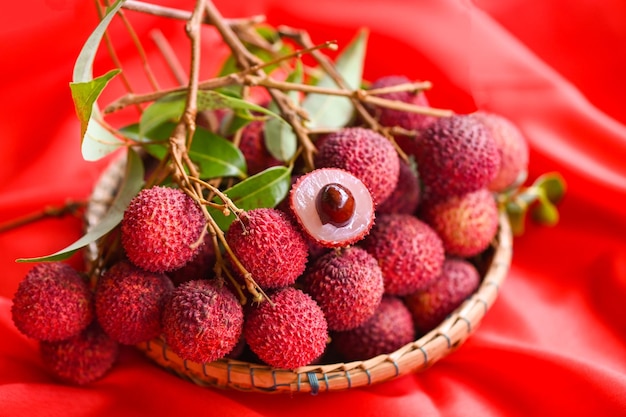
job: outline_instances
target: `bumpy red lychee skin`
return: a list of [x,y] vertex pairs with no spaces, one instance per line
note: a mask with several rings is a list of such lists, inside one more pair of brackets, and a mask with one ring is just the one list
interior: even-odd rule
[[293,287],[286,287],[269,294],[272,304],[266,301],[257,306],[252,306],[247,310],[244,326],[244,337],[250,348],[262,361],[271,366],[279,368],[292,369],[307,365],[314,361],[324,353],[328,338],[328,326],[323,312],[319,305],[307,294],[300,290]]
[[415,214],[420,203],[421,191],[421,186],[418,171],[407,162],[401,161],[398,184],[389,197],[381,204],[376,209],[377,214],[391,213],[410,214]]
[[384,290],[383,276],[376,259],[363,249],[353,246],[341,250],[329,252],[318,259],[309,269],[303,279],[303,290],[309,294],[321,307],[325,315],[329,330],[347,330],[358,326],[371,317],[381,301]]
[[471,115],[484,123],[491,133],[495,141],[500,154],[501,160],[500,167],[496,176],[488,185],[489,190],[498,192],[503,191],[519,182],[524,180],[527,173],[529,157],[529,148],[527,140],[518,127],[509,119],[499,114],[483,111],[477,111]]
[[484,251],[493,240],[498,230],[499,214],[497,204],[493,195],[488,189],[484,188],[459,196],[453,196],[441,201],[424,201],[421,207],[420,217],[434,229],[440,237],[444,245],[447,254],[462,257],[472,257]]
[[182,284],[174,290],[165,305],[162,317],[163,335],[170,349],[183,359],[201,363],[210,362],[224,357],[232,351],[240,340],[243,324],[243,309],[237,297],[225,286],[215,280],[193,280]]
[[341,332],[332,333],[332,344],[336,351],[349,361],[369,359],[382,354],[388,354],[415,340],[415,331],[411,314],[400,298],[393,296],[385,295],[373,316],[357,328]]
[[87,327],[94,317],[93,300],[92,293],[87,284],[76,270],[67,264],[59,262],[39,263],[29,271],[20,283],[13,299],[13,303],[11,308],[12,318],[18,330],[25,335],[31,338],[42,341],[56,341],[65,339],[75,336]]
[[429,198],[438,198],[453,195],[459,195],[485,187],[496,177],[500,164],[500,156],[495,141],[485,125],[470,115],[454,115],[449,117],[440,117],[425,130],[421,136],[419,150],[416,155],[418,166],[419,174]]
[[118,343],[111,339],[97,325],[93,324],[77,335],[64,340],[48,342],[42,341],[40,345],[40,352],[45,366],[57,377],[63,381],[78,385],[85,385],[100,379],[108,373],[115,363],[118,357],[119,348]]
[[226,234],[226,240],[236,257],[252,275],[257,284],[264,289],[279,288],[293,284],[300,275],[304,272],[308,257],[308,246],[303,236],[288,216],[280,210],[271,208],[259,208],[248,211],[240,216],[239,220],[232,223]]
[[130,261],[141,268],[153,272],[165,272],[180,268],[192,259],[198,252],[200,247],[197,243],[205,226],[205,218],[199,206],[181,190],[169,187],[155,186],[141,191],[134,197],[125,211],[121,225],[121,239],[123,247]]
[[375,205],[381,204],[391,193],[397,184],[399,173],[399,158],[397,152],[391,142],[379,133],[369,129],[358,127],[349,127],[327,135],[319,146],[314,161],[316,168],[339,168],[344,169],[356,176],[366,185],[370,192]]
[[161,334],[161,314],[166,300],[174,288],[173,282],[164,274],[145,271],[128,262],[123,261],[115,264],[101,276],[96,287],[95,298],[96,317],[103,330],[114,340],[120,343],[130,345],[150,340]]
[[397,295],[406,295],[428,286],[440,274],[445,256],[443,244],[436,232],[428,225],[415,216],[404,214],[385,214],[379,216],[369,235],[361,242],[362,246],[376,259],[383,273],[386,294]]
[[239,144],[239,148],[243,154],[246,161],[248,175],[253,175],[273,166],[282,165],[282,162],[272,156],[267,149],[264,142],[264,121],[253,121],[243,128]]
[[182,267],[166,273],[166,274],[176,286],[187,281],[201,279],[209,279],[214,276],[213,272],[216,261],[216,253],[215,246],[213,242],[213,236],[209,233],[205,233],[204,244],[200,246],[199,253]]
[[464,259],[456,258],[448,258],[444,263],[442,273],[432,285],[425,289],[412,294],[405,298],[405,303],[412,315],[414,323],[419,332],[426,333],[440,324],[443,320],[466,300],[470,295],[476,291],[480,283],[480,276],[474,265]]

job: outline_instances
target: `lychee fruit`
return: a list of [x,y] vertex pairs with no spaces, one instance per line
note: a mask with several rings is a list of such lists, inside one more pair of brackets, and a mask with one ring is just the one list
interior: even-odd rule
[[211,362],[224,357],[232,351],[240,340],[243,324],[243,309],[237,297],[225,286],[217,280],[193,280],[184,283],[177,287],[166,302],[163,312],[162,319],[163,335],[169,348],[183,359],[201,363]]
[[318,151],[314,158],[316,168],[339,168],[347,170],[362,181],[369,190],[375,205],[381,204],[391,193],[397,184],[399,173],[399,163],[400,159],[392,143],[382,135],[372,130],[360,127],[348,127],[327,135],[318,147]]
[[447,117],[440,117],[423,132],[416,158],[420,177],[429,198],[439,198],[451,195],[459,195],[486,187],[495,177],[500,166],[500,156],[494,138],[484,124],[476,118],[469,115],[454,115]]
[[492,191],[499,192],[503,191],[510,187],[521,183],[526,179],[529,159],[529,148],[527,140],[520,130],[512,121],[505,117],[495,113],[483,111],[477,111],[471,115],[480,120],[488,129],[491,133],[495,141],[500,154],[501,163],[496,177],[486,187]]
[[273,208],[256,208],[241,214],[239,220],[232,223],[226,234],[226,240],[235,256],[252,276],[256,283],[264,289],[284,287],[293,284],[304,271],[307,263],[308,255],[308,245],[297,227],[284,212]]
[[352,246],[347,248],[329,252],[319,258],[309,269],[303,279],[303,290],[309,294],[319,304],[325,315],[329,330],[346,330],[356,327],[361,324],[372,315],[380,303],[384,290],[383,276],[376,260],[362,248]]
[[94,316],[92,293],[86,282],[76,270],[67,264],[59,262],[37,263],[24,277],[14,295],[11,310],[13,322],[19,331],[30,338],[42,341],[56,341],[66,339],[77,335],[89,325]]
[[480,283],[480,275],[472,263],[460,258],[447,258],[444,264],[441,275],[430,286],[425,289],[409,295],[405,299],[405,303],[412,315],[414,323],[419,332],[426,333],[436,327],[466,299],[477,290]]
[[417,169],[413,164],[409,162],[401,161],[398,184],[389,197],[381,204],[377,207],[376,212],[378,214],[388,213],[415,214],[420,203],[421,191],[421,186]]
[[319,168],[301,176],[292,187],[289,195],[290,209],[305,235],[311,240],[324,247],[340,247],[352,244],[362,239],[370,230],[374,222],[375,211],[372,197],[368,189],[361,180],[349,172],[342,169],[332,168]]
[[400,298],[393,296],[385,295],[380,304],[372,316],[360,326],[353,329],[332,334],[332,343],[335,350],[347,360],[366,360],[382,354],[388,354],[415,340],[415,330],[411,314]]
[[210,233],[206,233],[204,239],[204,244],[202,244],[197,255],[182,267],[168,272],[166,274],[176,286],[187,281],[199,279],[208,279],[212,277],[215,264],[217,259],[215,246],[213,241],[213,237]]
[[40,351],[44,364],[58,379],[77,385],[84,385],[95,381],[103,377],[114,365],[118,357],[119,348],[118,343],[113,340],[94,323],[77,335],[67,339],[55,341],[40,341]]
[[499,220],[499,210],[493,194],[488,190],[484,188],[458,196],[452,196],[440,201],[424,201],[421,207],[420,217],[434,229],[441,239],[447,254],[462,257],[471,257],[477,255],[485,250],[493,240],[498,230]]
[[244,325],[244,336],[249,347],[262,361],[271,366],[279,368],[293,369],[309,364],[314,361],[324,353],[328,338],[328,325],[322,309],[309,295],[300,290],[293,287],[287,287],[278,290],[268,295],[272,303],[266,301],[257,306],[251,306],[247,312]]
[[97,320],[104,331],[113,339],[120,343],[130,345],[150,340],[160,335],[161,331],[161,314],[166,299],[174,288],[173,282],[164,274],[146,271],[135,266],[129,262],[122,261],[115,264],[102,275],[98,281],[95,293],[95,304]]
[[242,130],[239,144],[239,148],[244,156],[247,166],[247,171],[248,175],[253,175],[273,166],[282,165],[281,161],[273,157],[268,151],[264,141],[264,122],[260,120],[255,120],[246,125]]
[[180,268],[193,259],[200,249],[199,241],[206,223],[202,210],[194,200],[179,189],[161,186],[155,186],[141,191],[131,201],[124,213],[121,225],[121,242],[129,260],[136,265],[145,270],[155,272],[165,272]]
[[385,294],[398,295],[406,295],[426,287],[440,274],[445,256],[443,244],[436,232],[428,225],[415,216],[404,214],[384,214],[379,216],[369,235],[361,242],[361,246],[377,260],[383,274],[385,290]]

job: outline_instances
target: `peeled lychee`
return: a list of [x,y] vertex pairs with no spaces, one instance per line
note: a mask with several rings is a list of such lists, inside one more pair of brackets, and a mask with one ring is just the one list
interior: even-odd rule
[[254,175],[272,166],[281,165],[282,162],[273,157],[266,148],[264,141],[264,121],[256,120],[246,125],[242,130],[239,147],[246,161],[248,175]]
[[421,186],[417,169],[413,165],[408,162],[401,161],[400,166],[400,170],[398,184],[389,197],[375,209],[377,214],[392,213],[415,214],[420,203],[421,191]]
[[444,263],[442,272],[435,282],[427,288],[407,296],[404,301],[412,315],[415,326],[422,333],[426,333],[438,325],[468,297],[477,290],[480,282],[480,276],[474,265],[464,259],[448,258]]
[[262,361],[271,366],[281,368],[294,369],[311,363],[323,354],[328,338],[328,326],[323,312],[319,305],[308,295],[302,291],[293,287],[287,287],[269,294],[272,303],[266,301],[257,306],[251,306],[247,312],[244,325],[244,336],[249,347]]
[[440,117],[424,131],[420,141],[419,151],[416,156],[419,174],[429,198],[439,198],[451,195],[459,195],[486,187],[496,177],[500,164],[500,156],[494,138],[484,124],[477,119],[469,115],[454,115],[447,117]]
[[183,359],[189,360],[200,363],[211,362],[227,355],[233,350],[240,340],[243,323],[243,309],[237,297],[225,286],[215,280],[193,280],[182,284],[174,290],[171,296],[166,302],[162,317],[163,335],[168,346]]
[[39,263],[29,271],[20,283],[14,296],[11,311],[13,320],[18,330],[25,335],[31,338],[42,341],[56,341],[66,339],[77,335],[88,326],[94,316],[92,294],[87,284],[76,270],[67,264],[59,262]]
[[314,161],[317,168],[341,168],[351,173],[363,182],[369,190],[375,205],[382,203],[391,193],[397,184],[399,173],[399,157],[392,143],[382,135],[372,130],[360,127],[350,127],[328,134],[320,143]]
[[400,298],[393,296],[385,295],[376,311],[365,323],[353,329],[332,334],[333,348],[347,360],[366,360],[382,354],[388,354],[415,340],[415,331],[411,314]]
[[303,290],[309,294],[321,307],[325,315],[330,330],[348,330],[361,324],[372,315],[380,303],[384,290],[383,276],[376,259],[363,249],[355,246],[347,248],[329,252],[319,258],[309,269],[303,280]]
[[420,217],[434,229],[440,237],[448,254],[463,257],[472,257],[485,250],[493,240],[498,230],[499,212],[495,198],[489,190],[484,188],[459,196],[453,196],[441,201],[425,201],[421,208]]
[[118,357],[118,343],[111,339],[97,325],[93,324],[77,335],[67,339],[56,341],[41,341],[40,350],[43,362],[57,377],[64,381],[79,385],[84,385],[95,381],[101,378],[112,368]]
[[161,314],[166,299],[170,294],[174,287],[170,279],[162,273],[156,273],[143,270],[128,262],[123,261],[115,264],[102,275],[97,284],[95,294],[95,300],[96,316],[101,327],[111,338],[123,344],[131,345],[150,340],[160,335],[161,331]]
[[269,208],[258,208],[243,213],[238,221],[233,222],[226,234],[226,240],[236,257],[243,265],[258,285],[264,289],[284,287],[293,284],[300,275],[304,272],[308,257],[308,247],[303,236],[294,224],[285,213],[277,209]]
[[139,267],[152,272],[165,272],[180,268],[192,259],[198,252],[200,247],[199,240],[205,226],[205,218],[201,209],[195,201],[181,190],[169,187],[155,186],[141,191],[133,199],[125,211],[121,225],[121,241],[129,260]]
[[[335,168],[319,168],[299,177],[291,189],[289,199],[291,211],[305,234],[313,241],[324,247],[338,247],[350,245],[362,239],[370,230],[374,222],[374,204],[370,193],[362,181],[352,174],[344,170]],[[341,222],[333,220],[333,216],[343,218]],[[352,201],[350,205],[345,204],[344,200]],[[343,201],[342,196],[346,197]]]
[[527,174],[529,155],[529,147],[526,139],[520,130],[513,122],[501,115],[494,113],[483,111],[477,111],[471,115],[483,122],[491,133],[495,141],[500,154],[501,163],[496,177],[488,184],[488,188],[492,191],[501,192],[514,185],[524,181]]
[[415,216],[404,214],[384,214],[379,216],[369,235],[363,240],[362,245],[377,261],[383,273],[385,290],[385,294],[398,295],[406,295],[428,286],[440,273],[445,256],[443,244],[436,232],[428,225]]

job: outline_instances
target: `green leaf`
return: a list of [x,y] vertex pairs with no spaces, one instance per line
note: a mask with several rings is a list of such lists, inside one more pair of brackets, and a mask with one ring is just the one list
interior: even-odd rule
[[109,24],[125,0],[118,0],[109,10],[85,43],[74,65],[72,82],[70,86],[77,114],[81,124],[81,149],[84,160],[97,160],[111,153],[124,144],[118,138],[105,128],[102,115],[96,103],[97,99],[107,84],[120,70],[114,70],[94,80],[93,75],[93,63],[101,41]]
[[[282,161],[288,161],[294,156],[297,149],[298,142],[297,137],[291,126],[280,121],[274,118],[267,121],[264,128],[264,143],[269,153],[276,159]],[[303,68],[300,60],[293,73],[291,73],[287,79],[288,82],[301,83],[303,78]],[[299,104],[299,91],[290,91],[288,96],[292,102]],[[269,106],[269,110],[278,113],[279,111],[278,107],[273,100]]]
[[555,172],[551,173],[547,173],[542,175],[536,179],[533,185],[540,189],[549,201],[554,204],[558,204],[564,196],[566,191],[566,184],[564,178],[558,173]]
[[534,221],[542,225],[549,226],[553,226],[557,224],[559,220],[559,213],[557,209],[548,199],[544,198],[540,198],[536,204],[532,206],[531,211],[531,215]]
[[[301,106],[308,112],[310,119],[309,128],[338,128],[346,126],[352,118],[354,110],[350,98],[321,94],[308,94]],[[349,88],[358,89],[361,85],[367,40],[369,32],[363,28],[338,57],[335,64],[336,69],[343,78]],[[338,88],[330,76],[326,74],[318,81],[317,86],[328,88]]]
[[78,250],[96,241],[116,227],[122,220],[124,211],[132,199],[140,190],[144,183],[144,170],[142,161],[135,151],[129,147],[124,180],[111,206],[100,222],[74,243],[59,251],[47,256],[32,258],[23,258],[17,259],[17,262],[33,262],[56,261],[67,259]]
[[527,205],[523,207],[510,200],[506,205],[506,210],[512,232],[517,236],[521,236],[525,230],[525,226],[527,210]]
[[[243,181],[224,191],[237,207],[244,210],[250,210],[256,208],[274,207],[286,197],[291,184],[291,171],[288,167],[277,166],[271,167]],[[209,211],[222,231],[226,231],[235,218],[233,214],[226,216],[219,210],[209,207]],[[223,203],[217,196],[213,201],[219,204]]]

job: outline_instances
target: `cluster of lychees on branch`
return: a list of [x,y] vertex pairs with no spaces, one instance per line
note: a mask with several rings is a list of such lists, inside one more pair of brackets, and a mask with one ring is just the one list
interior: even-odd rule
[[[83,127],[83,153],[127,148],[126,167],[109,212],[78,244],[43,260],[28,273],[15,295],[12,312],[16,327],[26,335],[40,341],[44,359],[61,378],[83,384],[101,377],[113,365],[119,344],[134,345],[159,337],[183,360],[206,363],[228,357],[260,361],[273,367],[293,369],[329,358],[360,360],[391,352],[432,329],[479,287],[481,272],[475,261],[493,245],[504,207],[517,214],[521,225],[527,208],[538,206],[546,213],[560,197],[558,178],[551,177],[524,188],[529,148],[521,132],[507,118],[491,113],[460,114],[430,107],[425,94],[430,84],[394,74],[366,84],[361,78],[365,37],[358,37],[334,62],[321,52],[335,43],[313,44],[305,31],[261,25],[260,19],[225,20],[210,1],[198,0],[194,11],[186,12],[130,0],[112,5],[93,36],[105,37],[106,24],[116,16],[131,24],[124,10],[186,20],[191,52],[189,82],[180,88],[127,95],[106,106],[103,114],[79,92],[101,92],[115,73],[92,79],[77,69],[72,89]],[[200,81],[201,25],[214,26],[231,52],[221,75]],[[85,277],[59,261],[63,256],[98,242]],[[137,124],[116,128],[106,122],[106,115],[131,106],[142,108]],[[87,66],[95,51],[84,50],[76,67]],[[250,94],[252,87],[265,89],[262,102]],[[300,57],[309,54],[317,65],[305,66]],[[112,140],[89,141],[96,134]]]

